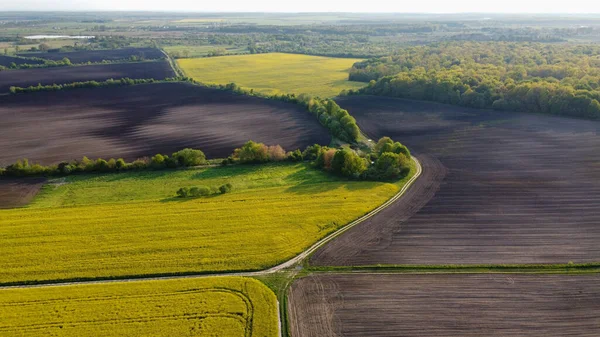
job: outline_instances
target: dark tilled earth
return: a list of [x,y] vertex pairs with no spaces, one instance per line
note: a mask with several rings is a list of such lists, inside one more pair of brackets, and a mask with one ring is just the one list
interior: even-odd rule
[[315,265],[432,264],[487,264],[587,262],[600,261],[600,122],[521,113],[510,113],[468,109],[437,104],[379,97],[357,96],[342,99],[338,102],[356,118],[362,130],[375,139],[387,135],[408,145],[421,161],[424,169],[423,175],[403,198],[368,221],[351,229],[313,255],[310,262]]
[[287,150],[302,148],[315,143],[328,144],[331,139],[326,129],[320,125],[317,119],[298,105],[232,94],[224,91],[199,87],[188,83],[158,83],[133,86],[81,89],[0,96],[0,162],[0,166],[8,165],[23,157],[45,165],[84,157],[97,158],[122,157],[129,160],[158,153],[168,154],[186,147],[200,148],[210,158],[223,158],[247,141],[252,140],[272,145],[279,144]]
[[327,336],[364,337],[432,337],[467,337],[482,336],[505,337],[519,336],[526,337],[561,337],[565,336],[594,337],[600,335],[600,275],[545,275],[489,274],[472,275],[458,274],[435,275],[381,274],[321,274],[297,280],[290,289],[288,300],[291,334],[295,337],[323,337]]
[[39,191],[46,180],[43,178],[22,178],[20,179],[0,179],[0,209],[17,207],[27,205]]
[[24,87],[35,86],[39,84],[45,85],[60,84],[95,80],[96,81],[104,81],[111,78],[116,79],[126,78],[139,79],[148,79],[152,78],[158,80],[176,76],[167,61],[157,61],[155,62],[125,63],[119,64],[88,65],[82,66],[66,66],[46,68],[12,70],[0,72],[0,93],[4,93],[8,92],[11,86],[20,87]]
[[163,58],[164,54],[159,49],[153,48],[121,48],[123,49],[105,50],[73,51],[74,52],[56,52],[34,53],[22,53],[18,56],[41,58],[58,61],[66,57],[73,63],[100,62],[105,61],[116,61],[128,59],[132,56],[140,57],[143,59],[156,59]]

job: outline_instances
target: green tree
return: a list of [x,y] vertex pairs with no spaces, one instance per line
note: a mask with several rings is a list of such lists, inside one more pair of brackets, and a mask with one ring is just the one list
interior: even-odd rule
[[172,158],[181,166],[188,167],[201,165],[205,163],[206,159],[205,154],[200,150],[187,148],[182,150],[181,150],[172,154]]
[[242,163],[254,163],[267,162],[269,159],[268,148],[264,144],[251,141],[248,141],[240,148],[235,149],[233,154],[234,158],[238,159]]

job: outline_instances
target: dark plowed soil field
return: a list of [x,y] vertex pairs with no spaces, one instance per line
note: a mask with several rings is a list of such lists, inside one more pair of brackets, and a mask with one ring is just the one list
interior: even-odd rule
[[374,138],[387,135],[408,145],[421,160],[425,171],[405,197],[368,221],[355,227],[313,255],[310,263],[318,265],[425,264],[474,264],[587,262],[600,260],[600,122],[561,118],[550,116],[474,110],[431,103],[363,96],[344,98],[338,103],[356,117],[361,129]]
[[157,62],[148,62],[98,65],[54,67],[50,68],[27,69],[4,71],[0,74],[0,93],[8,92],[11,86],[24,87],[34,86],[40,83],[43,85],[62,84],[76,82],[96,80],[97,81],[103,81],[111,78],[116,79],[124,78],[141,79],[151,78],[158,79],[162,79],[176,76],[167,61],[159,61]]
[[19,54],[20,56],[41,58],[58,61],[66,57],[73,63],[101,62],[105,60],[108,61],[116,61],[129,59],[132,56],[141,57],[147,60],[165,58],[164,54],[158,49],[154,48],[122,48],[124,49],[106,50],[76,51],[72,52],[58,52],[36,53],[25,53]]
[[160,153],[170,154],[185,147],[201,148],[209,157],[225,157],[248,140],[280,145],[287,149],[303,148],[314,143],[327,144],[331,141],[327,130],[318,123],[317,119],[298,105],[232,94],[224,91],[199,87],[188,83],[159,83],[124,87],[109,87],[94,89],[77,89],[54,92],[27,93],[0,97],[0,149],[0,165],[8,165],[21,157],[47,164],[83,157],[122,157],[129,159]]
[[[15,63],[16,65],[27,64],[39,64],[43,63],[43,61],[35,60],[31,60],[23,58],[15,57],[0,55],[0,66],[9,67],[11,63]],[[6,73],[2,73],[1,75],[0,73],[0,78],[2,78],[5,74]]]
[[329,336],[360,337],[432,337],[462,337],[475,336],[498,337],[504,336],[559,337],[568,336],[591,337],[600,336],[600,275],[523,275],[497,274],[475,275],[420,275],[394,274],[366,275],[329,274],[307,277],[296,281],[291,288],[288,303],[292,337],[325,337]]
[[28,178],[24,179],[0,179],[0,209],[5,208],[10,208],[23,206],[29,203],[33,197],[37,194],[44,183],[45,179],[41,178]]

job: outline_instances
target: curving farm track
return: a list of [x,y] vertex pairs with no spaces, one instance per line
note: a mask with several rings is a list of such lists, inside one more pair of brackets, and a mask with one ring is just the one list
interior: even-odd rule
[[600,260],[600,122],[569,119],[550,116],[475,110],[430,103],[378,97],[356,96],[342,99],[338,102],[355,117],[363,131],[375,138],[387,135],[408,145],[422,162],[423,175],[406,196],[384,211],[352,229],[311,256],[310,264],[315,265],[431,264],[505,264],[591,262]]

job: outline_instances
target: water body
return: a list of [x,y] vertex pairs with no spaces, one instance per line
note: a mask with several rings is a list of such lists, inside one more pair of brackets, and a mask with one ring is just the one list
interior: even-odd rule
[[96,37],[94,36],[80,36],[60,35],[34,35],[32,36],[27,36],[23,38],[28,39],[35,40],[44,39],[90,39]]

